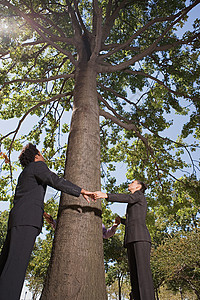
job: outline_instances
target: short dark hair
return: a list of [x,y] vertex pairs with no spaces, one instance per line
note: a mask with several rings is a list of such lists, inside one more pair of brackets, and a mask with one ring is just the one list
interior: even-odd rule
[[143,192],[141,193],[145,193],[146,188],[147,190],[147,185],[143,182],[139,180],[137,180],[138,184],[142,185],[141,186],[141,189],[139,189]]
[[35,157],[39,152],[35,145],[31,144],[33,143],[29,143],[25,146],[24,146],[19,156],[19,160],[21,165],[23,166],[21,167],[26,167],[27,165],[35,160]]

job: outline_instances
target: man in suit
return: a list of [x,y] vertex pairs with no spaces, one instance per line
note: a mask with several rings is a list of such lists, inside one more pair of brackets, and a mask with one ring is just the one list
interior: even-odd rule
[[130,299],[139,300],[155,300],[153,283],[152,276],[150,266],[150,260],[151,240],[150,235],[145,222],[147,210],[147,203],[145,198],[144,193],[146,189],[146,185],[142,182],[138,180],[134,180],[130,185],[129,183],[128,189],[132,194],[110,194],[104,193],[100,191],[94,193],[95,199],[106,198],[111,202],[115,202],[128,203],[127,207],[126,216],[125,220],[121,219],[121,223],[125,225],[125,233],[124,244],[127,249],[128,258],[130,275],[132,291],[130,295]]
[[26,271],[34,244],[37,236],[41,231],[43,223],[44,199],[47,185],[66,193],[78,197],[82,194],[85,199],[89,202],[88,196],[92,197],[92,193],[80,188],[80,187],[64,179],[59,177],[54,172],[50,171],[44,161],[44,158],[37,148],[32,144],[30,143],[24,147],[19,157],[20,163],[24,169],[19,176],[17,184],[12,208],[9,215],[7,236],[0,257],[0,300],[19,300],[22,289]]

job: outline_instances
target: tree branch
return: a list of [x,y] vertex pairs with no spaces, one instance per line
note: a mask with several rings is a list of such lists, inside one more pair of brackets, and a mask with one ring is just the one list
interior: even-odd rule
[[[74,40],[73,38],[66,38],[63,32],[61,30],[61,37],[58,37],[60,36],[54,34],[49,30],[45,27],[41,25],[34,20],[34,17],[38,17],[38,16],[42,19],[46,20],[47,22],[47,19],[44,15],[38,14],[34,12],[33,14],[26,14],[26,17],[33,21],[40,30],[41,28],[42,32],[43,32],[50,36],[50,39],[53,41],[64,41],[71,45],[75,45]],[[58,29],[57,25],[54,23],[49,19],[48,20],[48,21],[55,25],[52,25]]]
[[4,57],[10,53],[9,51],[5,52],[2,50],[0,50],[0,58],[3,59],[3,57]]
[[72,73],[70,74],[65,74],[53,76],[47,78],[29,79],[27,78],[17,79],[7,82],[4,83],[3,87],[9,84],[11,84],[17,82],[22,82],[37,83],[41,83],[51,81],[62,78],[74,78],[74,74]]
[[167,27],[161,35],[148,47],[142,52],[136,55],[132,58],[128,60],[117,65],[111,66],[113,65],[106,66],[102,66],[98,65],[98,71],[102,73],[108,72],[112,72],[119,71],[123,70],[132,64],[133,64],[138,61],[143,59],[146,56],[151,54],[156,51],[157,45],[166,34],[171,30],[173,26],[179,22],[190,10],[200,2],[200,0],[196,0],[195,2],[183,10],[178,18],[168,26]]
[[177,46],[191,43],[192,42],[195,40],[198,40],[199,36],[200,38],[200,33],[198,33],[189,38],[185,40],[178,40],[175,42],[171,44],[160,46],[156,47],[155,52],[162,51],[170,50],[171,49]]
[[[143,127],[150,131],[153,135],[163,140],[168,141],[180,147],[184,148],[188,155],[190,159],[191,163],[193,167],[193,173],[195,173],[195,167],[190,151],[188,150],[189,144],[188,147],[182,143],[171,140],[171,139],[160,136],[158,133],[153,131],[143,123],[140,123]],[[135,106],[136,108],[137,109],[138,109],[136,104],[130,101],[126,98],[120,94],[116,92],[112,89],[104,86],[101,84],[97,84],[100,86],[105,90],[106,90],[113,93],[116,97],[122,98],[124,100],[128,103]],[[110,106],[108,104],[99,94],[99,99],[105,104],[107,108],[111,110],[117,117],[122,119],[122,117],[120,115],[116,114],[115,110]],[[128,122],[127,120],[126,122]],[[157,167],[158,169],[158,166]]]
[[69,13],[72,23],[72,24],[74,31],[74,35],[75,39],[77,42],[81,42],[82,31],[76,15],[74,10],[71,5],[70,1],[66,0],[67,7],[66,11]]
[[[144,144],[151,154],[152,155],[154,156],[154,152],[152,148],[149,145],[148,141],[145,137],[141,135],[138,128],[134,124],[117,114],[115,110],[104,100],[100,94],[98,94],[98,96],[99,100],[103,102],[108,109],[112,111],[115,116],[114,116],[109,113],[104,111],[105,110],[100,109],[100,115],[104,116],[107,119],[109,119],[113,121],[113,122],[117,124],[121,127],[126,129],[127,130],[133,130],[137,136],[137,137],[141,139]],[[125,123],[120,120],[121,119],[125,121]]]
[[[16,7],[7,1],[5,0],[1,0],[0,3],[6,6],[7,6],[13,10],[19,15],[27,21],[27,22],[45,41],[60,52],[67,56],[70,60],[72,64],[77,65],[77,63],[72,54],[68,51],[63,49],[51,40],[51,38],[49,38],[38,28],[41,28],[41,25],[40,25],[30,18]],[[45,33],[46,31],[49,35],[49,30],[48,32],[45,28],[44,31]]]
[[78,19],[82,29],[86,35],[87,34],[89,37],[90,33],[87,29],[82,19],[80,12],[78,8],[78,4],[76,0],[74,0],[75,11],[78,17]]
[[50,19],[46,16],[42,14],[34,12],[32,13],[34,14],[30,14],[30,17],[34,16],[32,17],[35,18],[33,17],[38,17],[38,16],[46,22],[47,22],[51,25],[60,33],[61,37],[65,38],[65,34],[64,33],[61,29],[61,28],[56,25],[58,24],[56,24]]
[[[161,181],[159,171],[166,173],[166,171],[158,167],[156,158],[154,155],[154,150],[149,145],[148,140],[144,137],[137,131],[135,131],[135,125],[126,123],[123,122],[116,117],[105,111],[101,109],[99,111],[99,115],[102,116],[123,128],[129,131],[133,131],[135,132],[137,137],[143,142],[147,150],[148,151],[149,151],[154,161],[155,166],[158,176],[160,183]],[[167,172],[168,175],[170,176],[175,180],[180,182],[184,184],[184,183],[182,180],[178,179],[173,175],[171,173]],[[148,153],[147,154],[148,156]]]
[[48,43],[46,41],[41,39],[42,40],[38,39],[37,41],[29,42],[25,42],[21,44],[24,46],[32,46],[41,44]]
[[94,7],[96,19],[96,29],[94,33],[93,33],[95,36],[95,44],[94,49],[90,58],[90,61],[93,62],[94,62],[99,54],[101,48],[102,34],[102,9],[98,6],[98,2],[99,1],[95,0],[92,2],[94,3]]
[[[107,6],[108,8],[107,14],[108,18],[106,18],[105,23],[102,30],[103,34],[102,35],[102,41],[103,43],[106,39],[111,29],[116,18],[117,17],[120,10],[125,7],[128,2],[127,0],[122,0],[122,1],[119,6],[117,6],[113,13],[113,14],[108,16],[108,13],[111,12],[111,8]],[[107,4],[110,5],[110,3]],[[117,4],[117,1],[116,2]]]
[[193,168],[193,172],[194,174],[196,173],[195,168],[196,167],[193,160],[192,156],[189,150],[188,151],[188,147],[190,147],[190,145],[188,145],[186,146],[185,144],[172,140],[171,139],[167,137],[163,137],[156,132],[152,130],[143,123],[141,123],[142,126],[148,130],[155,136],[165,141],[169,141],[169,142],[174,144],[178,146],[179,147],[184,148],[188,155],[191,162],[192,168]]
[[106,87],[102,84],[100,83],[98,83],[98,87],[99,86],[103,89],[114,94],[115,96],[122,99],[131,105],[134,105],[136,108],[137,110],[137,105],[133,102],[127,99],[127,98],[113,90],[113,89]]
[[[108,50],[113,49],[119,46],[119,44],[114,43],[112,44],[105,45],[105,44],[101,46],[101,50],[103,51],[107,51]],[[136,51],[140,51],[140,47],[136,46],[136,47],[128,45],[129,46],[124,47],[124,50]],[[102,55],[99,57],[101,58],[104,56]]]
[[16,136],[23,122],[28,115],[37,108],[43,105],[49,104],[50,102],[57,101],[62,101],[62,98],[67,96],[71,96],[73,93],[69,92],[71,93],[67,92],[69,93],[65,93],[54,96],[48,100],[46,101],[42,101],[37,104],[29,109],[20,120],[19,119],[18,125],[14,131],[10,132],[4,136],[0,138],[0,144],[2,141],[3,140],[12,134],[14,134],[10,147],[10,149],[11,149]]
[[151,26],[156,23],[160,22],[169,21],[171,20],[172,21],[180,15],[181,13],[179,12],[178,14],[170,16],[171,17],[164,17],[156,18],[153,20],[152,20],[145,25],[134,33],[125,43],[121,44],[117,44],[113,45],[114,49],[111,51],[103,55],[101,55],[101,59],[104,59],[112,55],[117,52],[117,51],[122,50],[126,48],[130,45],[132,41],[140,35]]
[[149,78],[155,81],[159,84],[163,86],[168,92],[172,93],[177,96],[191,99],[199,101],[200,99],[200,98],[194,96],[190,96],[187,94],[182,92],[176,91],[175,91],[171,89],[167,86],[160,80],[159,79],[148,74],[143,71],[133,71],[129,69],[128,69],[124,71],[127,72],[125,73],[132,74],[141,75],[145,77]]

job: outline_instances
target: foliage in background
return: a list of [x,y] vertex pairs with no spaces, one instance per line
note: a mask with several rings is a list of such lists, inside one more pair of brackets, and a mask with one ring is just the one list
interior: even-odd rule
[[6,237],[7,228],[8,212],[9,211],[2,211],[4,212],[0,212],[0,252],[2,248],[2,247]]
[[158,247],[153,249],[152,254],[151,261],[155,287],[157,290],[161,286],[166,285],[169,289],[178,293],[181,289],[184,294],[185,291],[189,292],[192,291],[196,295],[197,299],[200,299],[200,249],[199,245],[200,241],[200,232],[199,227],[198,229],[186,232],[182,231],[163,240],[163,241]]

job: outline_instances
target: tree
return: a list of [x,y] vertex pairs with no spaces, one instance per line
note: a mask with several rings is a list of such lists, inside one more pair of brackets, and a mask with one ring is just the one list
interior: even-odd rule
[[[34,299],[41,294],[44,284],[51,255],[52,246],[54,234],[54,230],[48,222],[44,221],[44,226],[42,230],[43,232],[47,232],[45,238],[38,238],[35,244],[31,257],[30,263],[29,263],[26,275],[27,284],[28,288],[32,291]],[[55,198],[50,198],[44,205],[44,211],[50,214],[55,221],[57,219],[57,215],[58,203]]]
[[152,258],[152,268],[154,276],[154,281],[156,284],[156,288],[158,288],[165,283],[169,288],[171,290],[178,292],[181,290],[183,291],[193,291],[196,295],[197,299],[200,299],[200,262],[199,243],[200,233],[199,229],[185,233],[183,231],[179,233],[164,240],[162,244],[153,251]]
[[[121,300],[123,294],[128,292],[124,290],[128,287],[130,289],[130,284],[129,277],[127,277],[128,273],[128,262],[125,248],[124,247],[124,235],[125,231],[124,229],[124,225],[120,225],[117,230],[117,231],[113,237],[106,240],[104,240],[104,261],[106,276],[106,283],[108,294],[112,294],[114,288],[117,296],[119,300]],[[117,215],[113,215],[111,211],[108,207],[106,200],[102,206],[103,220],[103,224],[108,227],[111,227],[112,221]],[[128,296],[130,294],[129,290]]]
[[[150,200],[156,195],[157,203],[150,202],[154,210],[159,209],[160,203],[170,208],[172,190],[175,178],[174,172],[179,169],[187,170],[187,165],[182,156],[183,151],[188,153],[192,166],[193,182],[199,192],[199,183],[196,177],[198,166],[195,162],[190,151],[198,147],[197,142],[187,143],[185,139],[192,134],[197,141],[199,137],[199,51],[199,20],[194,21],[193,30],[185,32],[180,38],[175,32],[187,21],[187,14],[198,6],[199,0],[193,1],[188,5],[183,1],[134,1],[130,0],[86,1],[47,1],[0,0],[2,27],[0,52],[2,61],[1,70],[1,118],[6,119],[15,117],[20,118],[17,128],[1,137],[1,142],[10,159],[10,172],[14,165],[11,161],[11,152],[19,149],[26,139],[39,143],[42,138],[47,160],[56,159],[48,164],[56,169],[64,167],[64,177],[90,190],[100,189],[100,140],[102,161],[106,163],[124,160],[123,152],[127,150],[127,164],[130,169],[129,178],[147,179],[150,186]],[[88,206],[81,198],[77,201],[72,197],[62,194],[59,208],[58,221],[48,276],[42,299],[106,299],[103,263],[103,252],[101,232],[101,207],[99,202]],[[189,118],[177,140],[173,141],[164,135],[172,122],[165,116],[173,111]],[[28,115],[37,115],[38,122],[28,134],[17,138],[20,127]],[[66,153],[66,141],[62,144],[60,140],[60,133],[67,133],[69,129],[68,125],[60,122],[64,112],[70,110],[73,102],[73,111]],[[186,176],[185,180],[177,179],[183,184],[191,185],[191,176]],[[113,170],[115,166],[111,163],[107,169]],[[110,178],[109,184],[112,188],[114,180]],[[118,147],[124,150],[117,156]],[[134,100],[130,100],[130,94],[134,95]],[[9,179],[12,185],[12,171]],[[192,109],[188,110],[187,105],[192,105]],[[5,175],[1,182],[8,180]],[[99,127],[99,114],[102,121]],[[11,34],[9,26],[13,29]]]
[[7,224],[8,212],[6,211],[2,211],[4,212],[0,212],[0,252],[2,248],[6,237],[7,228]]
[[28,283],[27,285],[29,289],[33,293],[34,297],[36,297],[41,294],[46,276],[47,270],[49,263],[51,254],[52,244],[53,239],[51,234],[48,233],[45,239],[43,239],[39,238],[36,243],[34,247],[30,262],[27,271],[26,280],[27,278]]
[[123,247],[123,243],[122,236],[118,234],[116,234],[113,238],[106,241],[104,241],[104,254],[105,260],[106,280],[106,284],[109,288],[110,287],[115,283],[117,286],[116,294],[118,295],[118,299],[121,300],[124,292],[124,287],[127,287],[127,281],[129,284],[129,291],[128,296],[130,293],[130,284],[129,277],[127,277],[128,273],[128,264],[126,252],[125,248]]

